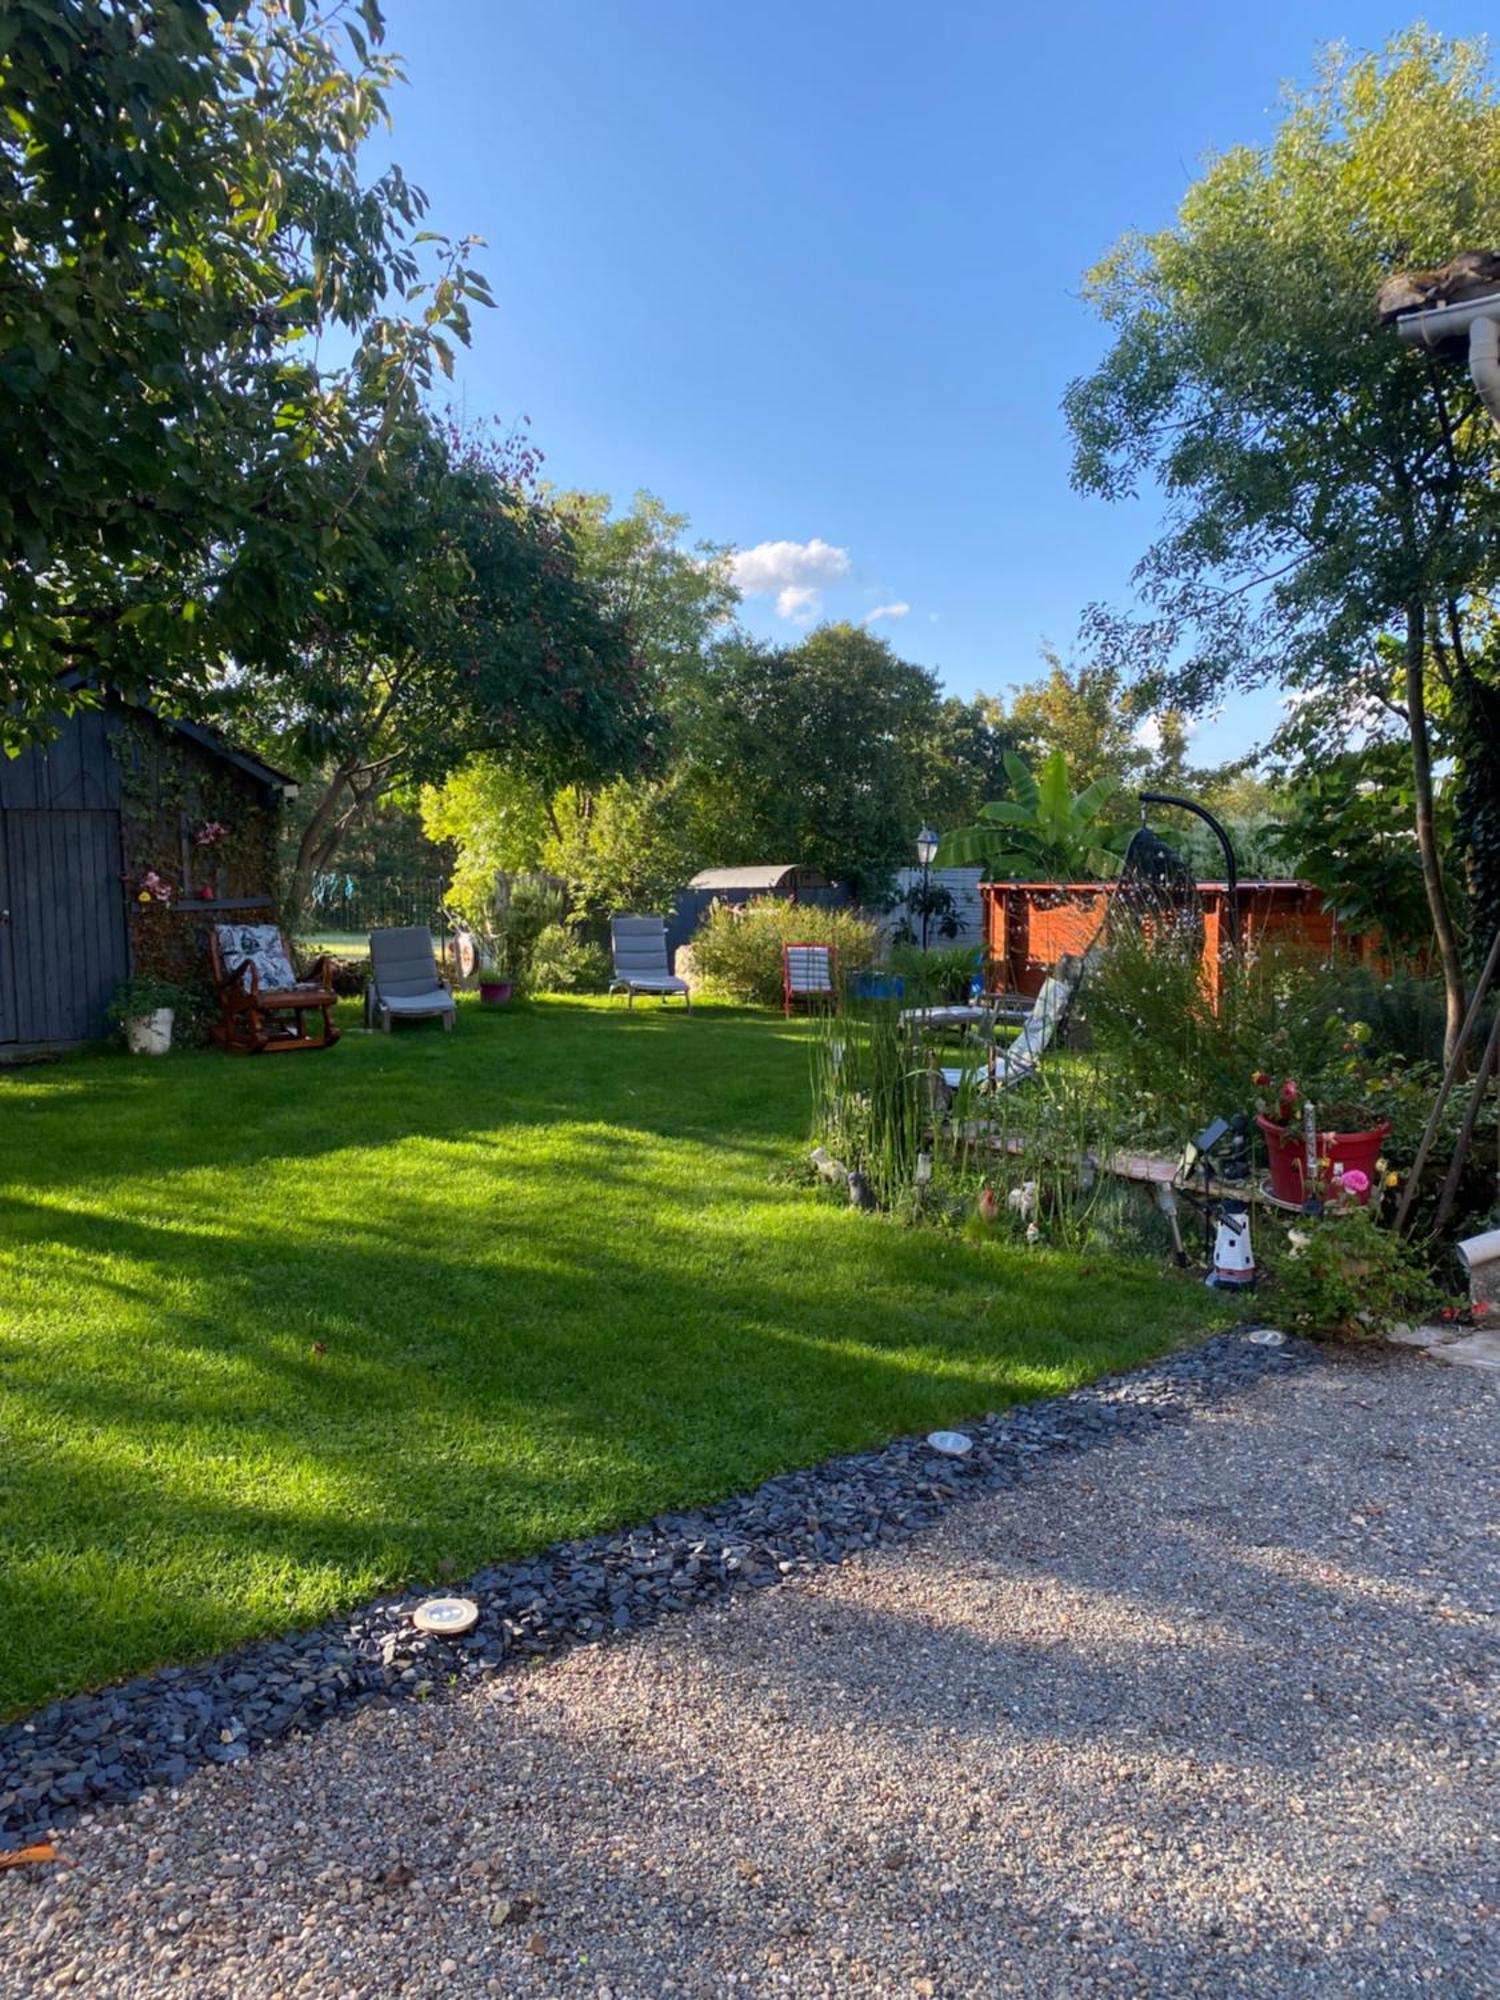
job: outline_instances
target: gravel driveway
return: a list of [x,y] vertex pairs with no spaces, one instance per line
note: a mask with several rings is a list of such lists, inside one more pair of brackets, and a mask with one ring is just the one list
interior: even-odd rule
[[363,1710],[239,1765],[202,1771],[176,1793],[109,1810],[65,1835],[69,1869],[0,1875],[0,1994],[201,1995],[1150,1995],[1500,1994],[1500,1827],[1494,1765],[1499,1572],[1496,1381],[1405,1354],[1344,1358],[1263,1381],[1152,1436],[1053,1463],[1025,1489],[969,1500],[923,1538],[427,1704]]

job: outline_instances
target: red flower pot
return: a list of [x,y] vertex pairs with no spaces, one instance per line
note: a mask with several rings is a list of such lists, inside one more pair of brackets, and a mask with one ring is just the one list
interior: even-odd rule
[[512,981],[503,981],[481,980],[479,987],[481,1004],[487,1006],[497,1006],[507,1003],[511,999],[513,990]]
[[[1256,1121],[1265,1139],[1270,1170],[1271,1192],[1278,1199],[1300,1207],[1304,1200],[1305,1133],[1300,1123],[1283,1127],[1258,1114]],[[1317,1137],[1317,1157],[1328,1161],[1327,1177],[1331,1180],[1334,1165],[1347,1173],[1356,1169],[1365,1174],[1370,1185],[1364,1194],[1355,1198],[1365,1206],[1378,1179],[1375,1165],[1390,1129],[1389,1120],[1362,1132],[1320,1132]]]

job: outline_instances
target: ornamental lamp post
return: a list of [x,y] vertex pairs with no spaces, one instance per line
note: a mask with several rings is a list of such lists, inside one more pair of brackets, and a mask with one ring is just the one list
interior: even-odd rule
[[922,906],[921,945],[924,952],[928,949],[929,905],[929,871],[939,845],[939,835],[928,825],[924,824],[917,837],[916,848],[918,860],[922,870]]

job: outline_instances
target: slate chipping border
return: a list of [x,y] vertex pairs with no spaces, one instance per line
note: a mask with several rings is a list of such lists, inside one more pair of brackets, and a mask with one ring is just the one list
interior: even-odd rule
[[531,1558],[482,1569],[452,1589],[477,1601],[482,1616],[472,1633],[456,1639],[419,1634],[409,1616],[425,1590],[388,1595],[309,1631],[253,1642],[207,1661],[161,1669],[97,1692],[70,1697],[0,1728],[0,1846],[65,1828],[81,1811],[134,1799],[150,1788],[177,1786],[205,1763],[236,1763],[290,1733],[307,1731],[362,1702],[433,1698],[519,1663],[644,1627],[664,1615],[838,1562],[851,1553],[905,1541],[971,1494],[997,1492],[1032,1477],[1054,1458],[1141,1436],[1273,1375],[1318,1364],[1318,1350],[1302,1342],[1258,1346],[1240,1328],[1060,1397],[1019,1406],[964,1426],[974,1448],[962,1459],[943,1457],[916,1435],[770,1479],[752,1491],[697,1510],[661,1514],[641,1526],[547,1548]]

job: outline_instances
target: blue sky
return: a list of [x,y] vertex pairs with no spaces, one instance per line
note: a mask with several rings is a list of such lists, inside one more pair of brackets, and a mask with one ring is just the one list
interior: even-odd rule
[[[1320,41],[1375,45],[1411,17],[1382,6],[1301,4],[1010,7],[861,0],[735,5],[709,0],[386,0],[390,45],[406,57],[411,84],[395,97],[392,153],[432,199],[432,226],[487,239],[480,262],[498,297],[458,366],[458,397],[471,416],[528,417],[551,479],[625,498],[642,486],[692,517],[695,533],[748,551],[746,623],[784,638],[813,616],[864,617],[959,694],[1033,679],[1043,637],[1067,651],[1090,601],[1128,602],[1131,566],[1154,532],[1152,503],[1109,506],[1071,494],[1060,393],[1103,352],[1102,332],[1079,298],[1079,276],[1125,229],[1166,223],[1205,154],[1270,133],[1281,79],[1308,76]],[[1235,701],[1194,743],[1204,760],[1241,754],[1275,723],[1273,696]],[[1430,16],[1447,34],[1479,33],[1480,8]]]

